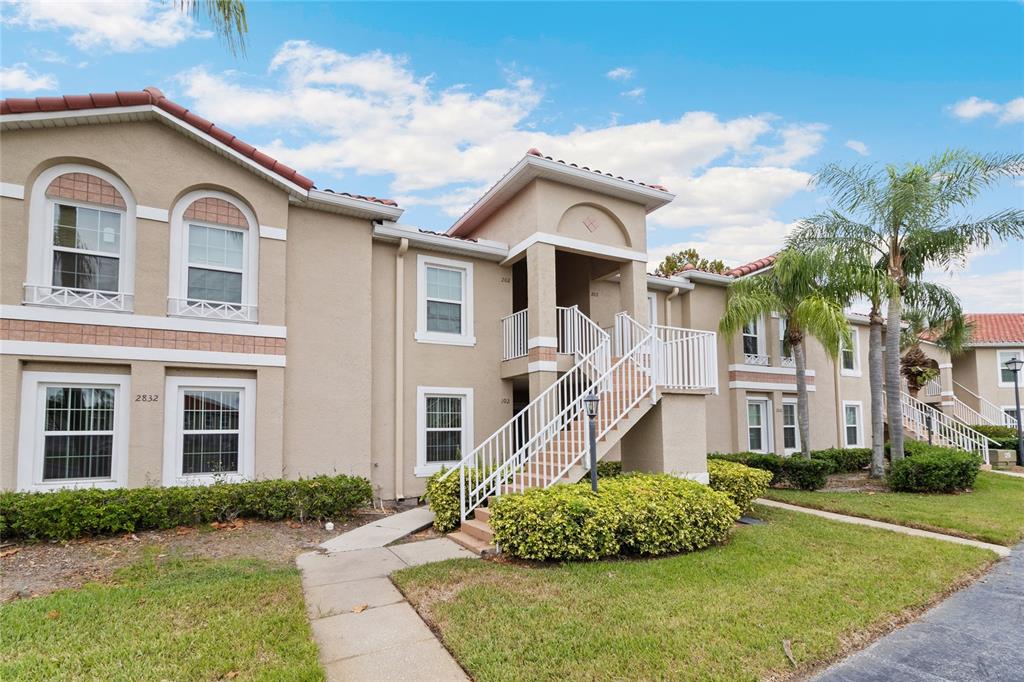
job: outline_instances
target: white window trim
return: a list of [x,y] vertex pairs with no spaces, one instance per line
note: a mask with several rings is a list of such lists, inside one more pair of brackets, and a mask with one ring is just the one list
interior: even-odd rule
[[783,444],[784,454],[789,455],[801,450],[801,445],[799,424],[798,403],[797,398],[784,398],[782,401],[783,406],[788,405],[794,405],[794,420],[795,440],[796,444],[794,448],[785,448],[785,430],[786,426],[784,412],[782,418]]
[[469,388],[417,386],[417,459],[414,471],[416,477],[427,477],[439,471],[445,463],[426,463],[426,397],[443,396],[457,396],[463,398],[462,431],[461,453],[463,458],[471,452],[475,442],[473,435],[474,414],[473,397],[474,390]]
[[774,453],[773,431],[774,431],[772,415],[773,407],[773,401],[769,398],[753,398],[747,397],[745,406],[754,401],[763,405],[762,423],[763,439],[763,448],[759,450],[754,450],[750,448],[750,437],[749,408],[745,411],[746,413],[744,422],[745,428],[746,449],[751,452],[769,454]]
[[647,295],[649,318],[649,325],[658,325],[658,311],[657,294],[653,292],[648,292]]
[[853,369],[846,369],[842,363],[842,344],[841,344],[839,361],[840,365],[841,375],[851,377],[861,377],[862,373],[861,366],[859,334],[857,329],[853,329],[851,334],[854,365]]
[[[417,259],[417,330],[414,336],[417,342],[466,346],[474,346],[477,342],[474,334],[473,263],[467,261],[455,260],[420,254]],[[427,331],[427,283],[426,272],[428,266],[462,270],[464,287],[462,307],[462,334],[454,334]]]
[[[753,320],[757,325],[757,351],[756,355],[761,356],[767,356],[766,339],[766,320],[763,315]],[[744,356],[748,355],[743,348],[743,340],[746,335],[741,327],[740,335],[741,339],[741,352]]]
[[[861,448],[866,447],[864,433],[864,414],[862,401],[849,401],[845,400],[842,402],[843,408],[842,412],[843,420],[843,435],[844,447],[850,448],[851,447]],[[846,409],[849,405],[857,408],[857,422],[856,426],[857,432],[857,443],[853,444],[849,443],[847,431],[849,426],[846,420]]]
[[[165,385],[164,444],[162,481],[165,486],[198,485],[208,485],[218,482],[238,482],[255,479],[256,379],[168,376]],[[241,390],[239,413],[240,421],[238,474],[182,474],[182,452],[184,416],[182,399],[186,389],[201,389],[206,388],[229,389]]]
[[[232,321],[258,322],[258,298],[260,226],[253,212],[239,199],[227,193],[207,190],[197,190],[185,194],[173,207],[170,218],[170,254],[168,295],[170,299],[168,309],[170,315],[188,317],[202,317],[210,319],[228,319]],[[215,228],[243,232],[244,260],[241,307],[245,312],[244,319],[216,312],[218,307],[235,305],[210,302],[214,310],[203,311],[177,302],[188,301],[188,225],[192,223]],[[231,204],[241,212],[248,224],[247,229],[203,221],[185,220],[184,214],[191,204],[202,198],[214,198],[223,200]]]
[[[999,388],[1008,388],[1012,389],[1014,385],[1012,381],[1007,382],[1002,379],[1003,364],[1007,361],[1003,359],[1003,354],[1016,354],[1016,357],[1024,359],[1024,349],[1007,348],[1005,349],[1000,349],[996,351],[996,358],[997,372],[996,377]],[[1023,387],[1024,385],[1024,376],[1018,375],[1018,380]]]
[[[59,203],[116,212],[122,215],[121,250],[119,256],[119,268],[118,289],[123,301],[120,311],[130,312],[133,306],[134,276],[136,257],[136,203],[126,184],[109,172],[94,167],[81,164],[59,164],[42,171],[32,185],[29,212],[28,256],[25,285],[45,288],[54,287],[52,280],[53,259],[52,252],[52,220],[54,204]],[[83,173],[95,176],[111,184],[120,194],[126,205],[125,209],[101,204],[47,197],[46,191],[52,181],[63,174]],[[47,305],[60,305],[47,298]],[[89,308],[85,304],[74,307]]]
[[[22,491],[46,491],[70,488],[110,488],[125,487],[127,480],[127,462],[129,438],[130,404],[130,374],[104,374],[26,371],[22,373],[22,388],[17,479],[17,490]],[[108,387],[115,389],[114,431],[111,467],[111,477],[107,479],[85,479],[44,482],[42,478],[43,464],[42,452],[45,411],[45,387],[50,385],[71,386]]]
[[785,355],[783,349],[788,323],[788,318],[778,314],[779,342],[779,353],[780,359],[794,359],[794,355]]

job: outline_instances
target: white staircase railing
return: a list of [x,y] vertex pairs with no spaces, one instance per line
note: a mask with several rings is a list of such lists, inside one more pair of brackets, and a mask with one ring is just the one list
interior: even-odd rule
[[528,354],[528,309],[523,309],[501,319],[503,350],[502,360],[507,360],[524,357]]
[[909,430],[917,440],[927,440],[931,431],[932,442],[938,445],[957,448],[969,452],[973,452],[981,456],[985,464],[990,463],[989,454],[989,444],[994,442],[982,434],[959,422],[905,392],[901,392],[901,398],[904,428]]
[[982,418],[974,424],[984,424],[999,425],[1016,428],[1017,424],[1017,419],[990,401],[967,388],[955,381],[954,386],[962,390],[977,399],[979,404],[979,410],[974,412]]
[[574,305],[570,307],[557,307],[558,353],[573,354],[577,361],[588,355],[610,337],[608,334],[591,319],[580,311],[579,307]]
[[660,386],[676,389],[713,389],[714,393],[718,393],[717,338],[716,332],[654,325],[653,329],[655,334],[655,349],[654,366],[656,383]]

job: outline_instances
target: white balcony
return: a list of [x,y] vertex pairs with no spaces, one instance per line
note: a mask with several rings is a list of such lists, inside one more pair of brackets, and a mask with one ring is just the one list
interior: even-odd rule
[[182,317],[195,317],[242,322],[257,322],[257,306],[244,304],[196,300],[194,299],[168,298],[168,315]]
[[770,358],[769,355],[745,353],[744,356],[744,364],[756,366],[769,366],[770,362]]
[[110,292],[43,285],[24,284],[24,303],[30,305],[82,308],[118,312],[131,312],[133,305],[133,295],[126,292]]

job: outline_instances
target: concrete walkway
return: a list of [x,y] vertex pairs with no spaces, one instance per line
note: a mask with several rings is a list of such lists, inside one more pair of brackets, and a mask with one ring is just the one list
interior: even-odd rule
[[993,473],[1004,475],[1021,478],[1024,478],[1024,473],[1015,472],[1011,471],[1006,471],[993,468],[989,470],[992,474]]
[[905,526],[858,517],[846,515],[759,498],[756,503],[771,507],[809,514],[836,521],[882,529],[909,535],[928,538],[987,549],[994,552],[1002,558],[1011,555],[1011,550],[1004,546]]
[[918,620],[882,638],[867,648],[825,671],[814,679],[823,682],[879,682],[893,680],[916,682],[999,680],[1024,680],[1024,542],[1016,546],[1012,556],[996,565],[992,572],[975,584],[959,592],[926,613]]
[[345,533],[322,544],[323,551],[303,554],[297,558],[309,618],[328,681],[397,680],[433,681],[468,680],[464,672],[387,577],[391,572],[407,567],[453,558],[478,558],[445,537],[387,547],[389,543],[428,526],[434,516],[428,509],[418,508],[388,517]]

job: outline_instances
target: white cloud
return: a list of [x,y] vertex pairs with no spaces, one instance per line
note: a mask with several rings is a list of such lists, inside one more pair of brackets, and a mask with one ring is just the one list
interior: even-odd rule
[[862,156],[870,156],[870,151],[868,147],[864,142],[857,140],[848,140],[845,144],[845,146]]
[[1012,269],[1001,272],[987,272],[983,274],[967,272],[935,273],[928,275],[928,279],[945,285],[958,295],[965,311],[972,312],[1024,312],[1024,269]]
[[824,142],[824,132],[829,128],[825,124],[817,123],[788,125],[779,132],[783,143],[778,147],[761,147],[760,151],[764,154],[760,163],[770,166],[789,166],[805,159],[817,153]]
[[30,69],[26,64],[20,63],[9,67],[0,67],[0,91],[6,92],[32,92],[42,90],[56,90],[58,83],[56,77],[51,74],[39,74]]
[[618,81],[626,81],[632,79],[635,73],[633,69],[625,67],[618,67],[607,72],[606,76],[610,79]]
[[986,116],[995,116],[1000,123],[1011,123],[1024,122],[1024,97],[1020,97],[1010,100],[1003,104],[973,96],[956,103],[950,107],[950,112],[959,119],[971,121]]
[[701,256],[711,259],[721,259],[729,266],[735,266],[752,261],[778,251],[782,247],[786,235],[795,228],[796,223],[786,223],[776,220],[770,220],[753,225],[730,225],[699,232],[691,239],[648,249],[649,269],[653,270],[667,254],[683,249],[695,248]]
[[70,42],[81,50],[107,50],[115,52],[130,52],[149,47],[170,47],[192,37],[206,38],[212,36],[211,32],[200,29],[192,19],[172,3],[155,0],[103,2],[53,2],[46,0],[29,0],[4,6],[10,8],[3,20],[3,24],[26,27],[31,30],[70,30]]
[[645,95],[645,88],[641,87],[637,87],[627,91],[620,93],[623,96],[631,99],[638,100],[642,100]]

